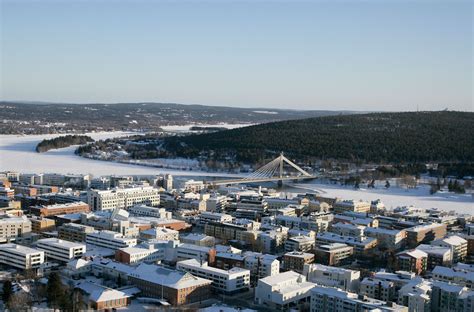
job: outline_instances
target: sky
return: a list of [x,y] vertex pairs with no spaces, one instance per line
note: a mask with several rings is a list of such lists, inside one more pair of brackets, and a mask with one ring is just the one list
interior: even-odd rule
[[473,111],[473,2],[458,0],[412,0],[240,1],[209,1],[187,0],[181,1],[55,0],[1,0],[0,99],[83,103],[146,102],[165,102],[227,106],[305,109],[404,111],[443,109]]

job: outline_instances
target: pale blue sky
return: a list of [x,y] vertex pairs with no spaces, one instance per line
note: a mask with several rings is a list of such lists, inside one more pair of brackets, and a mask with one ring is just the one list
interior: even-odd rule
[[400,110],[437,110],[446,108],[458,110],[473,110],[473,2],[453,0],[293,1],[86,1],[18,1],[1,0],[1,99],[70,102],[127,102],[150,101],[250,107],[269,107],[303,109]]

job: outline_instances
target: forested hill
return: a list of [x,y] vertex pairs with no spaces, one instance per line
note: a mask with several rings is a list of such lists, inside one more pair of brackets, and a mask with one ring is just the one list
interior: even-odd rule
[[217,157],[236,153],[239,160],[252,161],[262,159],[269,151],[277,153],[282,151],[296,158],[312,157],[322,159],[332,159],[356,161],[395,162],[451,161],[455,162],[474,161],[474,113],[442,111],[436,112],[373,113],[368,114],[332,116],[276,122],[206,134],[168,138],[165,147],[179,156],[191,156],[211,150]]

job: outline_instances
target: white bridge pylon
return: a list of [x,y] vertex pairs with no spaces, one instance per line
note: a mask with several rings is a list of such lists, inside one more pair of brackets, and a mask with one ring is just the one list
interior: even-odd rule
[[[219,185],[238,184],[242,183],[263,182],[274,181],[293,180],[298,179],[317,178],[304,170],[287,158],[281,152],[280,156],[268,163],[263,166],[247,176],[241,179],[231,180],[219,180],[209,183],[212,185]],[[293,176],[284,176],[284,166],[286,164],[298,171],[299,175]]]

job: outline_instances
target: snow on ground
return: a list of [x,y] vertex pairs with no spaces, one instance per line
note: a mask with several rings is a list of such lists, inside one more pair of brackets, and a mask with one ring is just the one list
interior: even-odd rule
[[254,125],[252,124],[232,124],[223,123],[219,124],[196,124],[180,125],[162,126],[161,128],[166,131],[177,132],[190,132],[190,128],[194,126],[207,127],[221,127],[229,129],[232,129],[244,127]]
[[[35,150],[37,144],[42,140],[46,138],[50,139],[61,135],[57,134],[55,135],[32,135],[28,136],[14,135],[0,135],[0,171],[16,171],[24,173],[60,173],[64,174],[69,173],[89,173],[95,176],[116,174],[117,175],[152,175],[168,173],[173,175],[190,176],[221,176],[225,177],[236,176],[222,173],[207,173],[200,171],[186,171],[148,167],[136,165],[131,165],[105,161],[94,160],[81,157],[74,154],[76,146],[53,150],[43,153],[37,153]],[[86,133],[94,139],[103,139],[115,137],[127,136],[135,133],[127,132],[103,132],[99,133]]]
[[323,196],[334,197],[338,197],[342,199],[348,199],[370,201],[380,199],[385,205],[389,209],[395,208],[399,206],[408,206],[412,205],[421,208],[436,208],[447,211],[455,211],[458,213],[465,213],[474,214],[474,194],[437,193],[433,195],[429,195],[429,186],[425,185],[419,186],[415,189],[406,189],[396,186],[392,186],[386,190],[383,186],[372,189],[361,188],[357,190],[349,186],[345,186],[329,184],[323,184],[315,182],[310,183],[299,183],[291,184],[294,188],[303,189],[309,192],[315,192],[319,193]]

